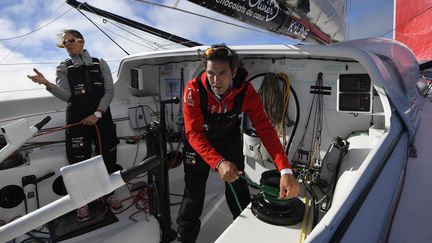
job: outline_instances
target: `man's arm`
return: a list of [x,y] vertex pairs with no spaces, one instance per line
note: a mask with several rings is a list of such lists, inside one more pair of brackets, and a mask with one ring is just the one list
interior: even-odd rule
[[278,136],[274,128],[270,122],[264,110],[263,105],[261,99],[252,86],[249,83],[247,88],[243,104],[243,108],[246,112],[251,121],[254,128],[255,128],[258,135],[267,150],[274,161],[279,171],[286,169],[290,169],[291,165],[288,160]]
[[295,197],[298,195],[300,188],[298,183],[292,173],[291,168],[291,164],[288,160],[278,136],[275,130],[271,124],[266,114],[265,114],[261,99],[250,84],[247,84],[248,86],[243,104],[243,108],[247,113],[261,140],[274,161],[278,169],[281,173],[281,176],[279,186],[280,187],[279,198],[290,198]]

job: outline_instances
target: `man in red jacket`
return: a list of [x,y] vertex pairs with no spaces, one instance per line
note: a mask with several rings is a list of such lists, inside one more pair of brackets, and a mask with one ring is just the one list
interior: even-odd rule
[[299,185],[292,174],[291,166],[278,137],[265,112],[260,98],[250,83],[245,81],[248,72],[242,68],[238,67],[238,55],[224,44],[209,47],[203,55],[204,59],[205,71],[187,83],[184,93],[183,105],[184,109],[184,119],[187,142],[184,148],[185,187],[183,200],[177,220],[178,228],[178,240],[184,242],[195,242],[200,229],[200,217],[203,209],[206,181],[209,174],[209,169],[217,170],[225,184],[225,194],[227,202],[234,219],[241,213],[236,203],[235,198],[227,183],[231,183],[243,209],[250,203],[250,196],[247,183],[239,177],[245,168],[240,128],[240,113],[246,112],[264,145],[275,162],[278,169],[281,173],[279,198],[291,198],[297,196],[299,192]]

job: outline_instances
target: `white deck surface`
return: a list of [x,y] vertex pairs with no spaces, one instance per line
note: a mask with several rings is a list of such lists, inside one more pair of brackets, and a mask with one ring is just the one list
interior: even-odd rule
[[409,158],[406,171],[406,175],[402,193],[395,215],[388,242],[394,243],[417,242],[432,242],[432,187],[431,188],[432,175],[432,102],[426,99],[424,104],[420,123],[416,133],[415,144],[417,151],[418,158]]
[[299,242],[301,237],[302,222],[296,225],[290,226],[282,226],[272,225],[264,222],[260,220],[254,216],[251,210],[251,204],[249,204],[246,209],[242,213],[218,239],[216,242],[219,243],[237,243],[241,242],[256,243],[266,243],[264,242],[273,243]]

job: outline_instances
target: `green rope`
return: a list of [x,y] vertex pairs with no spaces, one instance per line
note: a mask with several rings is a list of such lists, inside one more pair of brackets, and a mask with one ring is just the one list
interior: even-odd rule
[[245,175],[242,175],[241,178],[243,179],[251,186],[262,191],[266,199],[271,202],[280,205],[284,205],[291,199],[279,199],[279,195],[280,189],[276,187],[264,184],[260,185],[251,180],[250,178]]
[[250,184],[254,187],[261,190],[263,193],[265,199],[272,203],[280,205],[284,205],[287,203],[287,199],[279,199],[279,195],[280,189],[276,187],[264,184],[260,185],[259,185],[254,182],[249,178],[245,176],[246,177],[241,177],[244,179]]
[[240,178],[244,179],[249,185],[257,189],[261,189],[261,186],[253,181],[246,175],[241,175]]
[[231,183],[229,181],[228,184],[230,188],[231,189],[234,196],[235,200],[240,212],[242,212],[242,210],[243,210],[241,206],[237,195]]
[[[245,180],[251,187],[261,190],[263,194],[265,199],[274,204],[280,205],[282,206],[287,204],[291,199],[279,199],[279,188],[263,184],[264,185],[260,185],[251,180],[247,175],[241,175],[240,178]],[[227,182],[234,196],[237,205],[240,211],[244,210],[243,209],[240,204],[238,197],[231,183]]]

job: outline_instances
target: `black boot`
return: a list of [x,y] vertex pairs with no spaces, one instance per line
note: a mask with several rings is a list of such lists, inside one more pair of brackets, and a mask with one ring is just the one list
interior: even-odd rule
[[200,229],[200,222],[196,223],[198,224],[190,225],[188,225],[189,227],[180,226],[178,227],[177,240],[183,243],[195,243],[199,233]]

